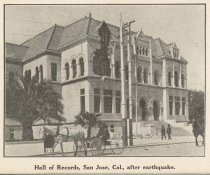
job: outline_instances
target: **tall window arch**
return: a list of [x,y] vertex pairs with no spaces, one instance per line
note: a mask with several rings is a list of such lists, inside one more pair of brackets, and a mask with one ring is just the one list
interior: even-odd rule
[[82,57],[79,59],[80,71],[80,75],[83,76],[84,76],[84,59]]
[[140,65],[137,69],[137,81],[140,83],[142,83],[142,67]]
[[35,75],[37,79],[38,82],[39,80],[39,70],[37,66],[35,69]]
[[185,77],[183,73],[181,76],[181,82],[183,89],[185,85]]
[[128,66],[129,65],[125,65],[125,78],[127,81],[129,77]]
[[148,49],[146,47],[146,56],[148,56]]
[[116,78],[120,78],[120,63],[121,62],[117,61],[115,63],[115,76]]
[[72,68],[73,78],[75,78],[77,74],[77,69],[76,60],[74,58],[72,61]]
[[172,76],[170,71],[168,74],[168,85],[171,86],[171,78]]
[[28,76],[30,82],[31,79],[31,70],[28,70]]
[[145,55],[145,48],[143,46],[143,55]]
[[155,70],[154,75],[154,83],[155,85],[159,85],[159,74],[158,70]]
[[139,48],[137,44],[136,49],[136,53],[138,56],[139,52]]
[[40,65],[40,80],[43,81],[43,67],[44,66]]
[[70,73],[69,72],[69,63],[66,63],[65,66],[66,78],[67,81],[69,78]]
[[148,68],[144,68],[144,83],[147,84],[148,84]]
[[142,53],[142,48],[140,46],[139,51],[140,56]]
[[174,74],[174,83],[177,88],[179,85],[179,80],[178,71],[175,71]]

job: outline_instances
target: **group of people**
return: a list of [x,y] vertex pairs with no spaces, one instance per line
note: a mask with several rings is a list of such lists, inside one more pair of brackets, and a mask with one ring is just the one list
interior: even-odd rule
[[167,132],[168,140],[171,140],[171,127],[169,123],[168,126],[166,130],[165,129],[164,125],[162,125],[161,130],[161,135],[163,141],[164,137],[166,140],[166,134]]

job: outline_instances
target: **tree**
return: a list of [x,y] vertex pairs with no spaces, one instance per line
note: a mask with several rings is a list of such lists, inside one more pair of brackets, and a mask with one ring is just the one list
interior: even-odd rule
[[204,112],[204,108],[205,104],[204,103],[204,93],[203,91],[191,90],[189,93],[189,119],[191,122],[194,118],[195,120],[203,117],[204,117],[205,113]]
[[12,118],[16,119],[22,123],[23,129],[22,136],[23,140],[33,140],[33,133],[32,126],[34,121],[39,117],[46,121],[51,117],[61,121],[65,119],[62,117],[63,111],[63,106],[61,102],[61,97],[53,88],[50,81],[43,81],[39,83],[37,78],[35,75],[31,80],[27,77],[21,77],[19,76],[17,80],[11,77],[9,78],[8,85],[6,89],[6,117]]
[[86,112],[81,112],[81,113],[75,116],[75,125],[82,125],[80,126],[89,128],[87,130],[87,139],[90,139],[91,133],[91,131],[92,127],[96,126],[100,124],[101,124],[101,119],[100,121],[99,116],[101,116],[101,114],[97,114]]

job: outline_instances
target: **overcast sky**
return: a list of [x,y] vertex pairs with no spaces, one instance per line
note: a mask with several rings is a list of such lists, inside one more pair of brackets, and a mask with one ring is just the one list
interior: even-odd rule
[[125,22],[131,20],[137,21],[132,26],[132,30],[137,31],[142,29],[145,34],[155,38],[159,37],[167,43],[175,42],[180,50],[181,55],[188,60],[188,89],[195,89],[204,90],[205,86],[205,42],[204,29],[205,21],[204,14],[205,16],[204,6],[198,5],[130,5],[132,6],[127,5],[121,6],[117,5],[109,6],[111,5],[103,6],[105,5],[97,6],[85,6],[87,5],[79,6],[72,5],[58,6],[17,6],[6,6],[5,11],[5,36],[7,42],[19,44],[48,28],[55,24],[65,26],[87,15],[91,12],[93,18],[100,20],[104,20],[109,23],[116,25],[119,25],[120,17],[120,13],[122,13],[124,23]]

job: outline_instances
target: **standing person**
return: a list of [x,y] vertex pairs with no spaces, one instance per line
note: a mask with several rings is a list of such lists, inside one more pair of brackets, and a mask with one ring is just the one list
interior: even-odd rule
[[163,124],[161,128],[161,133],[162,139],[163,141],[163,136],[166,140],[165,129],[164,125]]
[[108,130],[108,126],[105,124],[103,124],[102,127],[101,126],[97,135],[97,137],[101,137],[105,145],[107,142],[107,141],[110,137],[109,131]]
[[169,123],[167,129],[168,140],[171,140],[171,127]]

